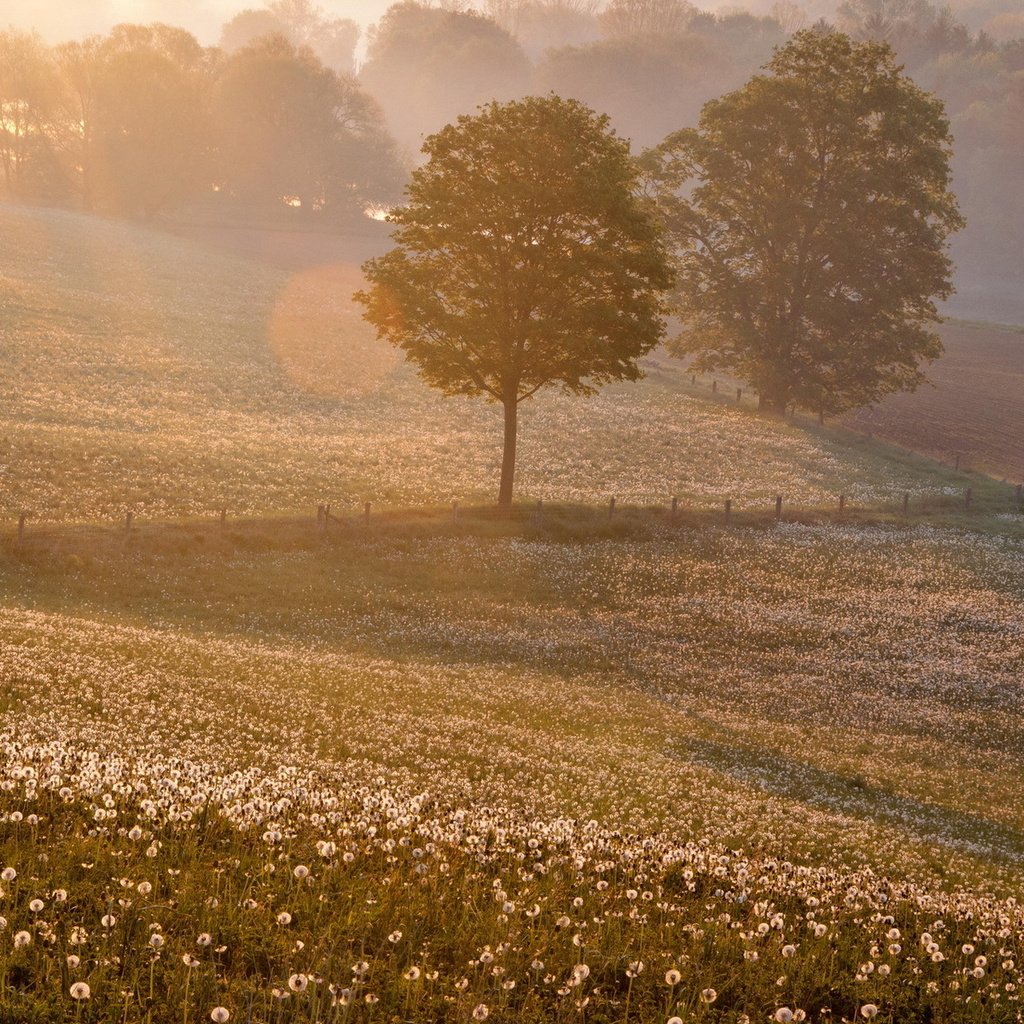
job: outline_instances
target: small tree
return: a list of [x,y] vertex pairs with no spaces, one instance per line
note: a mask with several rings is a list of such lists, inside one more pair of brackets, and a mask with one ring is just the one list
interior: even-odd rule
[[661,291],[671,285],[671,273],[658,226],[637,193],[638,177],[626,143],[609,130],[607,121],[579,103],[552,96],[486,106],[427,139],[423,149],[429,160],[414,173],[407,191],[407,204],[393,213],[395,249],[363,266],[370,288],[356,295],[379,334],[400,348],[417,364],[422,378],[448,395],[481,395],[504,407],[504,445],[498,504],[506,508],[512,504],[519,404],[549,385],[574,394],[590,394],[607,381],[638,379],[637,359],[655,345],[663,333]]
[[941,353],[941,344],[929,326],[939,319],[933,299],[952,293],[946,236],[963,225],[949,185],[950,134],[941,103],[902,74],[886,44],[855,43],[844,35],[803,32],[776,53],[766,70],[741,89],[704,106],[698,129],[677,132],[648,157],[669,230],[679,250],[680,284],[677,306],[686,326],[678,347],[697,356],[700,369],[728,369],[754,386],[764,407],[782,415],[791,404],[825,413],[871,403],[890,391],[914,389],[924,379],[918,364]]

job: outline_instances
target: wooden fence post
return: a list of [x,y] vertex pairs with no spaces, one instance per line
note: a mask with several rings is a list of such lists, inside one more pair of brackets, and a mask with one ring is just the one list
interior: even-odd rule
[[737,387],[736,397],[737,403],[740,403],[742,399],[742,388]]
[[132,511],[128,511],[126,514],[125,523],[125,536],[129,535],[132,529],[133,515]]
[[19,547],[23,543],[24,539],[26,519],[27,518],[26,513],[22,512],[19,516],[18,527],[18,536],[17,538]]
[[971,487],[967,487],[964,494],[965,508],[969,509],[971,507],[973,495]]
[[780,521],[782,514],[783,499],[781,495],[777,495],[775,501],[775,517],[776,521]]
[[909,493],[905,491],[903,498],[902,509],[902,513],[905,518],[909,514]]
[[452,501],[452,520],[457,521],[459,517],[459,504],[457,500]]
[[839,497],[839,512],[841,516],[844,514],[846,497],[845,493],[841,493]]
[[609,520],[613,519],[615,511],[616,501],[614,496],[610,498],[608,510],[608,518]]
[[1022,499],[1024,499],[1024,485],[1018,484],[1016,487],[1016,500],[1018,507],[1022,504]]
[[718,384],[717,380],[713,380],[712,383],[712,393],[717,393],[718,388]]
[[371,507],[371,503],[367,501],[364,505],[364,523],[369,526],[370,519]]
[[958,471],[960,470],[960,466],[961,458],[960,454],[956,454],[955,459],[955,470]]
[[731,499],[726,499],[724,505],[724,520],[726,525],[730,524],[731,514],[731,510],[732,504]]
[[538,499],[535,515],[535,521],[537,525],[541,525],[543,521],[543,501]]
[[671,511],[670,516],[672,524],[677,521],[678,511],[678,496],[673,496],[671,500]]
[[226,509],[222,509],[220,513],[220,529],[224,530],[226,526],[226,516],[227,514]]

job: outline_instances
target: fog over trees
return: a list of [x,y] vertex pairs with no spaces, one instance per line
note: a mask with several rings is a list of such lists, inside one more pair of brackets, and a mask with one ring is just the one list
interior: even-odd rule
[[[0,166],[7,195],[150,217],[216,195],[327,216],[391,200],[418,161],[423,138],[484,103],[554,93],[602,112],[638,152],[695,123],[704,103],[744,84],[796,30],[837,28],[857,41],[886,41],[914,81],[943,100],[953,133],[953,187],[968,225],[954,242],[958,289],[967,295],[1010,294],[1024,277],[1024,189],[1020,188],[1024,116],[1024,18],[1016,0],[980,0],[951,8],[923,0],[751,0],[751,11],[702,9],[686,0],[478,0],[476,6],[453,0],[435,6],[415,1],[361,8],[311,0],[172,5],[155,0],[131,6],[132,19],[189,23],[200,34],[149,24],[86,35],[88,28],[130,13],[125,4],[78,1],[52,12],[49,4],[6,12],[11,25],[39,25],[46,38],[13,26],[0,34]],[[55,36],[58,15],[65,26],[82,26],[76,39]],[[352,14],[378,13],[373,24],[357,25]]]

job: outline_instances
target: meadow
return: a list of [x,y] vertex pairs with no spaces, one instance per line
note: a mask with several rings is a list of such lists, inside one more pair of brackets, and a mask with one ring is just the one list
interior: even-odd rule
[[[1019,681],[1024,667],[1024,527],[1009,488],[837,430],[765,421],[657,355],[643,384],[586,401],[547,396],[524,420],[522,500],[550,502],[543,519],[452,518],[442,506],[487,499],[499,452],[487,407],[435,399],[359,326],[346,302],[352,267],[297,271],[229,256],[151,231],[61,214],[2,210],[4,458],[0,545],[0,1022],[566,1021],[655,1024],[868,1020],[946,1024],[1019,1021],[1024,867],[1024,718]],[[778,492],[806,511],[776,524],[768,509]],[[312,510],[330,500],[341,521],[317,530]],[[624,505],[613,521],[593,509],[614,493]],[[674,492],[685,506],[676,523],[659,509]],[[729,496],[739,511],[727,528],[714,511]],[[34,514],[20,544],[12,521],[26,508]],[[966,484],[977,489],[976,512],[961,508]],[[139,516],[130,534],[119,526],[127,508]],[[373,501],[369,524],[352,514]]]
[[[225,508],[234,516],[313,512],[320,502],[351,511],[366,501],[383,508],[492,500],[500,457],[500,414],[484,402],[438,398],[364,325],[349,299],[359,276],[354,263],[288,269],[282,264],[237,258],[193,241],[117,222],[97,222],[74,214],[0,207],[0,264],[4,269],[0,343],[0,518],[60,522],[119,520],[129,511],[154,519],[215,514]],[[546,393],[522,410],[518,495],[525,501],[664,504],[675,494],[686,507],[766,506],[779,494],[796,507],[832,506],[843,492],[853,504],[893,505],[908,491],[920,502],[958,495],[973,481],[844,433],[765,423],[748,403],[708,402],[710,379],[692,385],[684,367],[655,353],[641,385],[614,387],[589,400]]]

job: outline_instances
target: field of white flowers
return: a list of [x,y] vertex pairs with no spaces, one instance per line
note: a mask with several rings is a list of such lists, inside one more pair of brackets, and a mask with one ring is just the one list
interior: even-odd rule
[[1021,805],[1024,550],[1018,541],[941,531],[785,525],[771,530],[684,530],[644,539],[567,544],[544,538],[355,533],[257,555],[227,540],[195,541],[194,550],[91,555],[65,549],[1,563],[0,641],[0,1021],[235,1020],[767,1021],[771,1020],[1016,1021],[1024,916],[1014,897],[1024,876],[1024,812]]
[[[120,519],[127,510],[155,519],[228,510],[233,515],[305,512],[325,501],[340,509],[370,500],[377,508],[491,499],[500,463],[501,415],[480,400],[438,399],[362,322],[349,297],[359,281],[351,265],[293,272],[216,253],[156,231],[64,213],[0,207],[0,517],[61,521]],[[707,402],[708,381],[693,389],[685,372],[671,360],[653,358],[644,383],[612,388],[589,400],[544,393],[523,409],[518,484],[521,498],[581,502],[665,503],[676,494],[686,506],[769,505],[779,493],[797,507],[834,506],[841,492],[852,502],[874,503],[960,492],[965,482],[941,477],[927,463],[881,457],[878,449],[841,434],[814,434],[784,424],[768,425],[745,408]]]
[[[29,541],[0,530],[0,1024],[380,1021],[629,1024],[880,1021],[949,1024],[1020,1021],[1024,862],[1023,545],[1018,514],[984,520],[985,534],[918,524],[669,525],[664,517],[583,527],[553,509],[543,523],[456,522],[401,513],[321,531],[284,519],[239,523],[244,515],[417,506],[488,498],[497,474],[498,419],[481,403],[437,399],[363,329],[348,299],[357,280],[350,266],[292,272],[223,255],[135,226],[0,206],[0,520],[32,514]],[[966,478],[842,434],[767,422],[692,385],[683,368],[658,355],[645,382],[585,401],[545,395],[524,415],[520,491],[525,500],[663,504],[675,493],[686,507],[816,505],[956,501]],[[146,525],[128,538],[96,527],[132,510]]]

